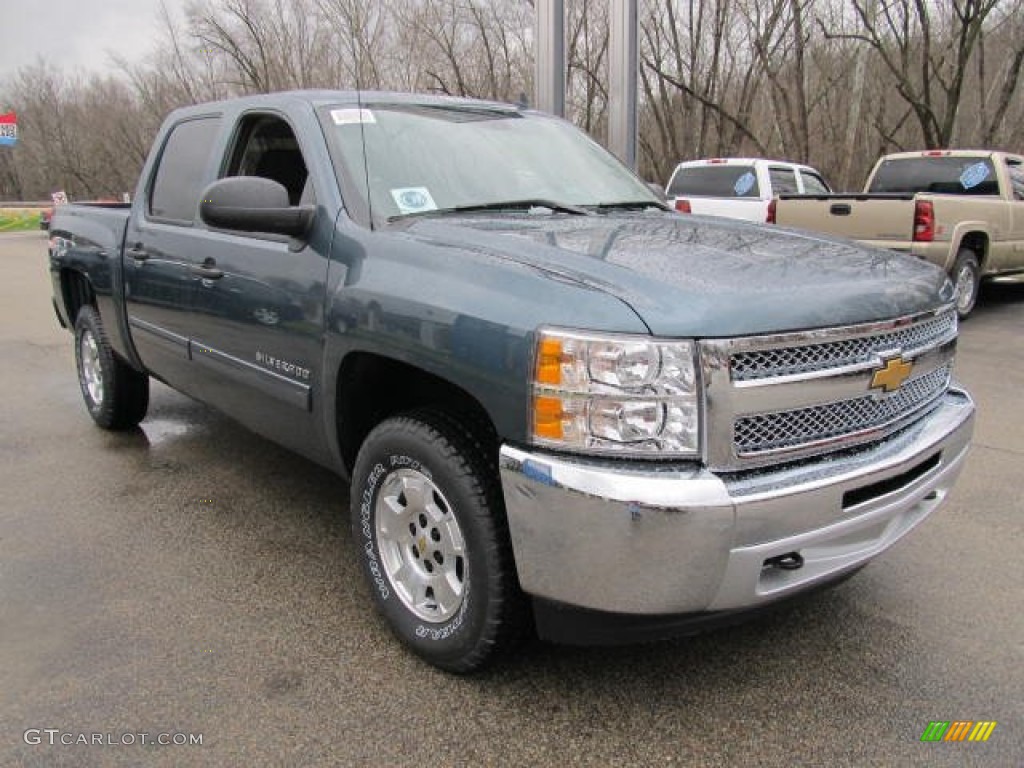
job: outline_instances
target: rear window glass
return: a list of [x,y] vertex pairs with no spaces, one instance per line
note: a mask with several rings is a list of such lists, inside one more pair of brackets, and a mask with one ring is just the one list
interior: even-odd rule
[[753,166],[725,165],[710,165],[706,166],[679,168],[673,177],[668,190],[669,196],[704,196],[715,197],[760,198],[760,192]]
[[190,223],[194,220],[204,179],[215,144],[215,139],[221,122],[219,117],[189,120],[174,127],[164,146],[150,196],[149,213],[154,217],[186,223]]
[[885,161],[879,168],[868,191],[874,193],[912,193],[923,192],[939,194],[974,195],[999,195],[997,178],[991,160],[987,158],[941,157],[922,157],[920,158],[894,159]]
[[794,170],[780,167],[769,167],[769,175],[773,194],[797,194],[799,191]]

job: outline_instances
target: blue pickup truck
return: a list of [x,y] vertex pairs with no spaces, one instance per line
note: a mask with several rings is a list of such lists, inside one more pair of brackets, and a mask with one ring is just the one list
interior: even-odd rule
[[471,672],[530,633],[564,642],[601,643],[651,639],[735,620],[779,600],[845,578],[911,530],[941,504],[966,461],[975,405],[952,377],[957,328],[953,286],[939,269],[908,257],[816,235],[672,212],[643,182],[587,137],[561,120],[508,105],[428,96],[324,91],[271,94],[188,107],[170,114],[159,133],[130,206],[61,206],[51,222],[50,266],[57,319],[74,334],[78,376],[87,409],[100,428],[129,430],[145,418],[151,376],[350,479],[351,551],[362,563],[373,602],[399,638],[427,661],[452,672]]

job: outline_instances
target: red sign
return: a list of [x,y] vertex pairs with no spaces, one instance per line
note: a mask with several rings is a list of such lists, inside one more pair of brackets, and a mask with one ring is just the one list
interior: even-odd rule
[[6,145],[10,146],[15,144],[17,139],[17,124],[15,112],[11,112],[0,115],[0,146]]

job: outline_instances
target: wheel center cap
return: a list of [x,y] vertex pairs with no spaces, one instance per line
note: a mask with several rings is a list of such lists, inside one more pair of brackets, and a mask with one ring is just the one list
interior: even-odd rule
[[427,545],[426,536],[421,536],[417,541],[418,547],[421,553],[425,552]]

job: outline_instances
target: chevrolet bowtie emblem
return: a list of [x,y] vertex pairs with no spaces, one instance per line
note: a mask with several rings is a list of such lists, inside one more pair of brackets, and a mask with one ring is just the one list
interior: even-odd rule
[[871,389],[882,389],[887,393],[897,391],[910,374],[914,363],[905,361],[902,357],[895,357],[887,360],[882,368],[876,370],[873,375],[870,386]]

